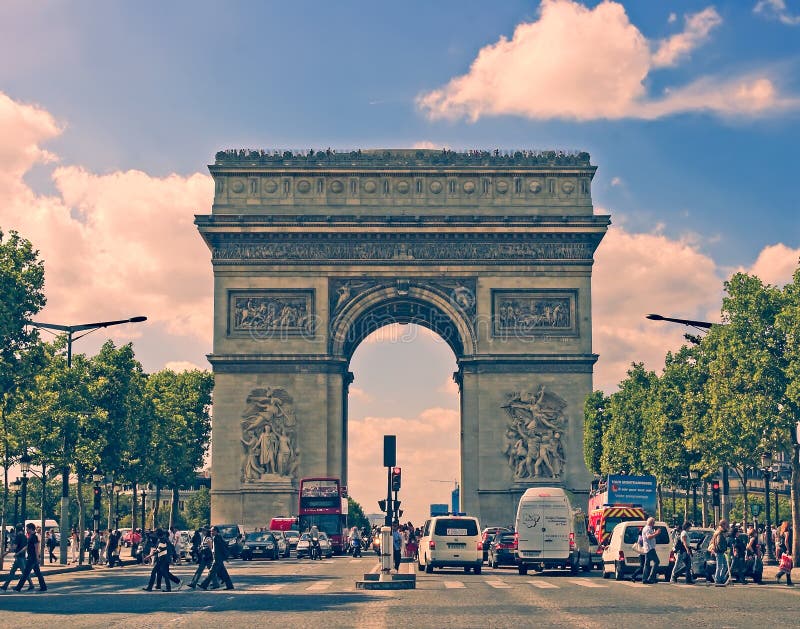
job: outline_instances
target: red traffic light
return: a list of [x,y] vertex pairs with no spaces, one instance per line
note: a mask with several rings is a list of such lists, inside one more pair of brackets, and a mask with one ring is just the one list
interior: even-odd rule
[[394,467],[392,471],[392,474],[395,475],[400,475],[401,473],[401,468],[399,467]]
[[711,485],[712,491],[718,491],[720,488],[720,482],[715,480],[716,481],[712,481]]

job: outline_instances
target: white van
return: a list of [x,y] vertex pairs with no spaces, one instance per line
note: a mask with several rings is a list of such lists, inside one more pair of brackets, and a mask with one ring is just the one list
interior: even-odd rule
[[[624,579],[626,575],[636,573],[640,568],[641,561],[640,556],[632,547],[637,541],[646,521],[624,521],[614,527],[611,538],[602,555],[603,563],[603,578],[609,578],[612,574],[618,581]],[[664,576],[664,580],[669,580],[674,566],[674,559],[669,532],[669,528],[666,523],[661,521],[655,523],[654,527],[659,530],[655,539],[656,545],[656,551],[660,564],[658,573]]]
[[458,515],[436,516],[425,522],[418,548],[418,570],[431,573],[434,567],[463,567],[465,573],[471,570],[480,575],[483,561],[481,530],[477,517]]
[[587,571],[591,569],[591,559],[585,523],[585,516],[582,511],[573,509],[569,497],[563,488],[553,487],[534,487],[527,490],[520,500],[515,521],[515,527],[517,538],[516,561],[520,575],[527,574],[529,568],[539,571],[549,568],[569,569],[573,574],[581,570]]

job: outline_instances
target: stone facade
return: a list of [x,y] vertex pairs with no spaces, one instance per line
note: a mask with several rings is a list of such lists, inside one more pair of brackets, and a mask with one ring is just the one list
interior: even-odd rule
[[195,217],[198,228],[210,249],[215,281],[214,347],[209,359],[215,371],[212,520],[260,527],[271,516],[296,512],[297,480],[303,476],[328,475],[347,479],[347,391],[352,378],[347,366],[357,346],[371,332],[391,322],[415,322],[433,329],[449,343],[457,358],[462,420],[461,467],[462,505],[487,523],[511,521],[520,493],[533,484],[557,484],[585,494],[590,483],[582,458],[582,402],[592,388],[591,273],[594,252],[610,223],[607,216],[593,215],[590,186],[595,170],[586,153],[381,151],[311,153],[223,151],[209,168],[216,184],[212,214]]

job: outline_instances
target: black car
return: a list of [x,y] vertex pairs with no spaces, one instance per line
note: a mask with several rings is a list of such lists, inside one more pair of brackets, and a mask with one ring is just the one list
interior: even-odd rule
[[242,553],[244,537],[244,532],[238,524],[224,524],[220,525],[215,525],[223,539],[228,543],[228,556],[232,558],[237,558],[241,557]]
[[515,553],[517,545],[514,533],[501,532],[497,532],[489,545],[488,558],[489,567],[496,568],[502,565],[515,566],[516,564]]
[[713,582],[716,569],[716,556],[707,551],[712,537],[712,533],[707,533],[702,540],[696,547],[692,556],[692,572],[695,577],[705,577],[708,582]]
[[280,555],[280,550],[278,541],[272,533],[268,532],[256,532],[247,534],[245,538],[241,555],[243,560],[248,561],[257,558],[263,558],[275,560],[279,559]]
[[496,527],[488,527],[483,530],[481,535],[481,539],[483,555],[483,560],[484,562],[488,561],[488,557],[489,547],[496,534],[500,532],[510,532],[510,529],[503,527]]

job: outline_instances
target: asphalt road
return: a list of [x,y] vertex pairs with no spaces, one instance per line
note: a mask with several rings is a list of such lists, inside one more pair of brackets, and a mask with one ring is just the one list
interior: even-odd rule
[[[250,627],[316,628],[359,627],[615,627],[714,627],[797,626],[800,610],[800,589],[777,585],[716,587],[660,584],[650,586],[602,579],[597,572],[576,577],[557,572],[520,576],[513,568],[485,569],[481,576],[457,571],[437,571],[430,575],[418,573],[417,590],[387,592],[355,591],[354,582],[377,565],[374,554],[360,559],[341,557],[320,561],[288,559],[277,561],[229,562],[235,591],[194,591],[184,588],[174,593],[142,591],[150,569],[137,566],[49,576],[47,593],[0,593],[0,624],[1,628],[132,627],[229,627],[239,629]],[[190,566],[176,566],[172,572],[188,581],[193,570]],[[414,570],[414,564],[403,564],[401,571]]]

